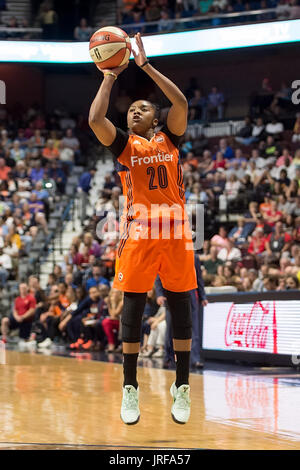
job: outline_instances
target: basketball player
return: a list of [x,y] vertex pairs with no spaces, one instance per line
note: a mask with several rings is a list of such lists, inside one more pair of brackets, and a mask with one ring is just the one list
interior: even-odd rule
[[[127,65],[110,70],[102,70],[104,77],[90,110],[89,123],[100,142],[111,150],[115,157],[116,167],[122,182],[126,211],[116,261],[116,271],[113,287],[124,291],[124,305],[122,315],[123,366],[124,376],[121,418],[126,424],[136,424],[140,418],[139,401],[139,391],[137,379],[137,361],[140,347],[141,323],[147,292],[152,289],[157,274],[159,274],[165,291],[172,319],[174,352],[176,356],[176,381],[172,385],[170,391],[173,398],[171,414],[174,421],[183,425],[188,421],[190,414],[189,366],[191,346],[192,328],[189,291],[197,287],[194,263],[194,254],[192,249],[186,249],[187,242],[192,245],[190,230],[182,230],[182,237],[177,236],[186,219],[184,208],[185,201],[182,172],[179,160],[178,142],[186,129],[188,108],[186,99],[177,86],[153,67],[147,59],[140,34],[135,36],[138,51],[133,53],[136,64],[151,78],[171,102],[166,124],[159,133],[154,131],[158,123],[156,108],[150,101],[138,100],[129,107],[127,118],[129,132],[127,133],[116,127],[106,118],[112,87],[119,74],[125,69]],[[170,239],[162,238],[162,228],[158,221],[164,222],[165,210],[169,216]],[[181,209],[170,216],[169,208],[174,206]]]

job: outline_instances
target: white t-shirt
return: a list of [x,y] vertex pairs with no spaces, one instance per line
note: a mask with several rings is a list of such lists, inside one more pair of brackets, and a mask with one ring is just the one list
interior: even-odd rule
[[0,269],[1,267],[7,270],[11,270],[12,269],[12,265],[11,258],[9,255],[4,253],[5,254],[0,255]]
[[268,123],[266,127],[266,132],[270,134],[276,134],[280,133],[284,131],[284,128],[282,123]]
[[224,262],[226,261],[237,260],[241,260],[241,252],[238,248],[234,247],[230,250],[229,252],[227,248],[222,248],[219,252],[217,256],[218,258],[219,259]]

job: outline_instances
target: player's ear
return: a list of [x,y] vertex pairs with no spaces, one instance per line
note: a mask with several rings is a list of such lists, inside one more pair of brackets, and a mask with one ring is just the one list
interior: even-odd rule
[[157,118],[156,117],[153,121],[153,128],[154,128],[158,125],[158,121],[159,122]]

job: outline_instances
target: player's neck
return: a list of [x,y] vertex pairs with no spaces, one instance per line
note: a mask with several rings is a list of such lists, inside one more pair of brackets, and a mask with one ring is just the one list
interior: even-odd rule
[[144,133],[141,132],[137,133],[130,130],[130,133],[136,135],[140,136],[150,141],[151,139],[155,134],[154,130],[155,129],[151,128],[149,129]]

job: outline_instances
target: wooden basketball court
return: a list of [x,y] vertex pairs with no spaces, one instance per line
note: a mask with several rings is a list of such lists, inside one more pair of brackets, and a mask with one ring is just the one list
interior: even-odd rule
[[0,389],[1,449],[147,449],[151,448],[230,449],[300,449],[300,422],[299,389],[274,377],[243,376],[239,374],[206,371],[202,374],[191,374],[191,384],[192,412],[190,422],[184,426],[175,424],[170,417],[171,399],[169,389],[174,377],[174,371],[144,367],[138,368],[141,416],[140,422],[134,426],[125,426],[119,418],[121,400],[122,366],[118,364],[83,360],[31,353],[6,351],[6,364],[0,365],[1,374]]

